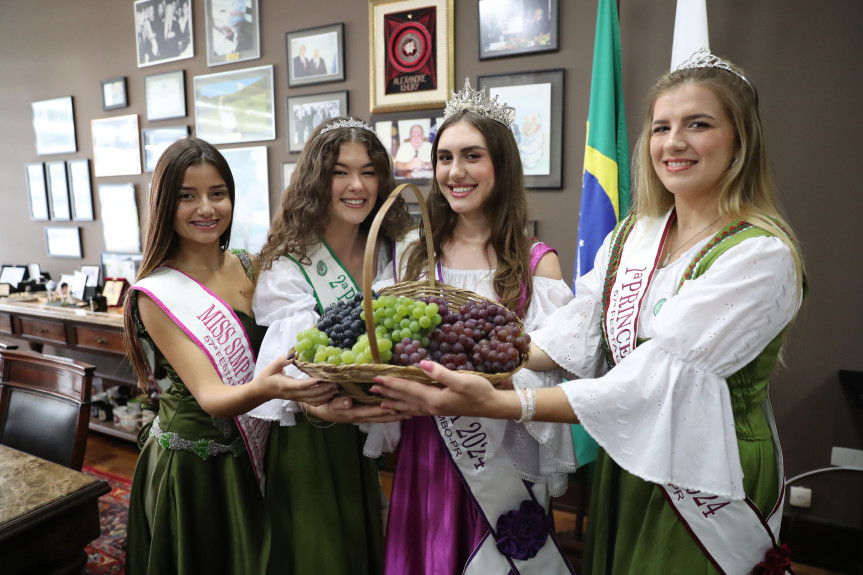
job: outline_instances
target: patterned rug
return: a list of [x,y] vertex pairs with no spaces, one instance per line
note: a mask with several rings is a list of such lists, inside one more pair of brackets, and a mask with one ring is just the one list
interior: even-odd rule
[[117,476],[96,471],[85,466],[82,470],[85,474],[107,481],[112,488],[111,492],[99,498],[99,508],[101,528],[101,536],[87,546],[88,560],[84,573],[88,575],[124,575],[125,556],[126,524],[128,510],[131,482]]

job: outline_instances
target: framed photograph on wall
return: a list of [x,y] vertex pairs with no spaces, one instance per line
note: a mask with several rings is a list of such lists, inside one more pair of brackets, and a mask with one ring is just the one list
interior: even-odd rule
[[291,87],[345,80],[344,59],[344,23],[338,23],[326,26],[294,31],[286,33],[286,43],[288,70],[288,85]]
[[194,76],[195,128],[196,136],[213,144],[236,143],[275,139],[275,122],[273,88],[273,65],[259,67],[199,76]]
[[94,217],[92,197],[92,191],[89,164],[89,159],[80,159],[76,160],[67,161],[67,168],[71,200],[72,214],[72,218],[77,221],[93,221]]
[[137,113],[136,114],[91,120],[94,170],[96,177],[141,174],[141,161]]
[[146,119],[150,121],[179,118],[186,116],[185,74],[184,69],[176,71],[146,76],[145,83]]
[[245,249],[253,253],[258,253],[265,243],[270,221],[267,149],[266,145],[242,148],[219,149],[231,168],[235,183],[236,194],[232,229],[229,247],[233,249]]
[[290,182],[291,177],[297,166],[297,162],[282,162],[282,171],[281,175],[282,183],[282,191],[286,190]]
[[50,219],[50,216],[44,167],[44,163],[29,163],[25,165],[25,170],[30,212],[30,219],[34,221],[46,221]]
[[139,68],[192,57],[194,56],[192,0],[180,0],[168,2],[161,0],[135,0],[134,5],[134,14],[137,54],[137,64]]
[[73,153],[77,151],[72,96],[32,102],[33,123],[35,134],[37,155],[46,155],[66,153]]
[[562,188],[562,169],[564,112],[563,101],[564,69],[552,69],[542,71],[495,75],[480,75],[477,79],[479,89],[487,89],[490,98],[497,96],[499,101],[515,109],[515,120],[512,127],[519,149],[524,171],[524,179],[526,188]]
[[64,161],[46,162],[46,168],[48,184],[48,190],[50,202],[51,219],[57,221],[67,221],[71,220],[71,210],[70,206],[66,165]]
[[370,0],[370,35],[372,39],[371,60],[371,112],[375,113],[443,107],[452,90],[454,69],[453,50],[453,0]]
[[348,105],[348,91],[339,91],[303,96],[287,97],[287,118],[288,152],[293,153],[301,152],[310,134],[320,123],[331,118],[347,115]]
[[107,110],[123,108],[128,106],[127,95],[127,88],[126,77],[120,77],[107,80],[101,81],[102,109]]
[[113,252],[140,252],[140,238],[138,214],[133,183],[124,184],[102,184],[98,186],[100,211],[103,227],[104,244],[107,250]]
[[479,42],[479,60],[516,55],[559,50],[559,11],[558,0],[478,0],[479,28],[478,34]]
[[102,277],[105,278],[106,288],[109,279],[118,280],[122,280],[130,284],[134,283],[143,258],[143,254],[131,252],[108,252],[104,251],[100,253],[100,262]]
[[[393,158],[394,175],[396,179],[421,184],[427,184],[433,176],[431,149],[438,126],[443,122],[442,111],[436,110],[429,112],[407,112],[383,115],[373,115],[370,122]],[[412,201],[413,197],[409,194],[404,197],[408,201]]]
[[160,156],[169,145],[178,140],[189,136],[189,126],[173,126],[171,127],[144,129],[142,131],[142,140],[144,163],[144,172],[152,172],[155,168],[157,162]]
[[49,227],[45,228],[46,237],[47,255],[50,257],[63,258],[82,258],[80,234],[80,228],[75,226],[70,227]]
[[206,21],[207,65],[214,66],[233,63],[260,58],[260,23],[258,5],[258,0],[204,0]]

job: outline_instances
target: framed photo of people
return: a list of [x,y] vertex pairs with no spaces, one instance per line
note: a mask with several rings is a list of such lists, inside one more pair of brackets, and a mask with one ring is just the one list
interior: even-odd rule
[[288,153],[295,153],[301,152],[310,134],[320,123],[334,117],[347,115],[348,107],[348,91],[337,91],[333,92],[291,97],[287,97],[287,115]]
[[[429,112],[406,112],[371,116],[371,122],[379,138],[390,153],[393,159],[394,176],[396,180],[421,184],[427,184],[433,176],[431,149],[437,129],[443,121],[442,111],[436,110]],[[406,201],[411,201],[413,197],[406,197]]]
[[46,169],[48,184],[49,199],[51,214],[51,219],[57,221],[67,221],[71,220],[71,210],[70,206],[66,165],[64,161],[46,162]]
[[120,77],[107,80],[101,81],[102,107],[103,110],[108,110],[128,107],[127,94],[127,88],[126,77]]
[[286,43],[288,70],[288,85],[291,87],[345,80],[344,55],[344,23],[338,23],[325,26],[289,32],[286,33]]
[[81,258],[82,254],[80,234],[80,228],[76,226],[69,226],[65,227],[45,227],[46,239],[47,256],[58,258]]
[[68,153],[73,153],[77,151],[72,96],[32,102],[33,123],[35,134],[37,155],[46,155]]
[[559,50],[559,9],[558,0],[478,0],[479,28],[479,60],[516,55]]
[[144,172],[153,172],[160,156],[169,145],[178,140],[189,136],[189,126],[182,126],[142,129],[142,141],[144,164]]
[[562,169],[564,110],[563,103],[564,69],[550,69],[541,71],[495,75],[480,75],[477,79],[479,89],[487,89],[490,98],[498,97],[498,101],[515,109],[515,119],[512,128],[519,150],[523,166],[525,186],[529,188],[562,188]]
[[195,129],[196,136],[213,144],[237,143],[275,139],[275,125],[273,79],[273,65],[268,65],[194,77]]
[[137,64],[139,68],[193,57],[194,53],[192,8],[192,0],[173,0],[169,2],[162,0],[135,0],[134,5],[134,17],[137,53]]
[[44,165],[42,162],[36,163],[29,163],[25,165],[25,170],[30,212],[30,219],[34,221],[46,221],[50,219],[49,204],[48,204]]
[[141,162],[140,145],[137,114],[127,115],[91,120],[93,151],[94,172],[96,177],[141,174]]
[[186,117],[185,70],[175,71],[145,76],[146,120],[153,121]]
[[452,90],[454,69],[453,50],[453,0],[370,0],[370,36],[372,40],[370,89],[371,113],[382,113],[443,107]]
[[89,159],[67,160],[67,168],[71,201],[72,215],[73,220],[80,221],[93,221],[94,217],[92,197],[92,191],[89,164]]
[[216,66],[260,58],[260,25],[258,0],[204,0],[206,23],[207,66]]

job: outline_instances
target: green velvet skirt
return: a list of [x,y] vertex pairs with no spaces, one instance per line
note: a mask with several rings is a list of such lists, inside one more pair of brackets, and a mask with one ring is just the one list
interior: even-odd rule
[[266,505],[271,517],[272,537],[269,572],[273,575],[304,575],[316,573],[330,575],[376,575],[382,572],[383,542],[382,493],[377,462],[361,454],[365,437],[353,424],[337,424],[323,429],[315,426],[299,413],[296,426],[272,425],[267,453]]

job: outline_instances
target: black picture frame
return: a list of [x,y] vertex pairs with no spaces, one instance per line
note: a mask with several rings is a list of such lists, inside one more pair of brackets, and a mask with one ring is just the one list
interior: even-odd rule
[[186,99],[185,70],[178,70],[170,72],[150,75],[145,77],[145,88],[146,120],[155,121],[187,117]]
[[55,221],[69,221],[72,219],[68,185],[68,178],[65,161],[53,161],[46,163],[46,171],[51,219]]
[[[318,84],[345,80],[344,23],[337,23],[329,25],[286,32],[286,50],[288,73],[288,86],[293,87],[305,85]],[[316,64],[315,53],[320,61]],[[301,64],[305,59],[305,65]]]
[[[134,19],[137,54],[137,66],[140,68],[193,57],[194,52],[192,0],[182,0],[175,2],[163,2],[163,0],[135,0],[134,5]],[[164,32],[157,34],[156,30],[167,30],[173,36],[167,39]]]
[[[432,166],[431,149],[437,129],[443,121],[443,110],[436,109],[375,115],[371,116],[370,121],[379,138],[390,153],[393,160],[393,168],[394,176],[398,184],[407,182],[423,185],[429,183],[434,176]],[[416,198],[409,194],[404,197],[409,203]],[[417,148],[417,135],[421,142]],[[415,157],[411,158],[411,152]]]
[[127,93],[127,81],[126,77],[119,77],[106,80],[100,82],[102,102],[102,109],[105,110],[124,108],[128,106]]
[[74,226],[64,226],[60,227],[45,227],[46,243],[46,252],[49,257],[59,258],[78,259],[82,258],[82,253],[80,233],[80,227]]
[[559,68],[538,71],[509,74],[481,75],[477,77],[478,88],[487,91],[491,99],[498,95],[498,101],[515,109],[515,121],[512,128],[521,153],[525,186],[529,188],[562,189],[563,185],[563,142],[565,69]]
[[166,148],[174,142],[190,135],[190,129],[188,125],[182,125],[178,126],[173,126],[156,128],[142,129],[143,167],[144,172],[150,172],[154,171],[157,161]]
[[300,96],[287,97],[286,102],[287,134],[288,153],[300,153],[313,129],[322,122],[337,116],[346,116],[348,112],[348,91],[344,90]]
[[25,164],[25,170],[30,212],[30,219],[33,221],[49,221],[50,215],[45,175],[44,164],[39,162]]
[[[559,50],[559,0],[524,0],[520,3],[522,8],[521,13],[512,13],[508,11],[501,11],[501,2],[493,0],[479,0],[477,9],[479,26],[478,35],[480,60]],[[508,18],[501,17],[508,14]]]
[[213,0],[204,0],[206,24],[207,65],[210,67],[256,59],[260,58],[260,22],[258,0],[243,0],[243,10],[232,10],[238,3]]
[[91,221],[95,220],[93,207],[91,174],[88,159],[67,160],[67,168],[72,214],[72,219],[76,221]]

